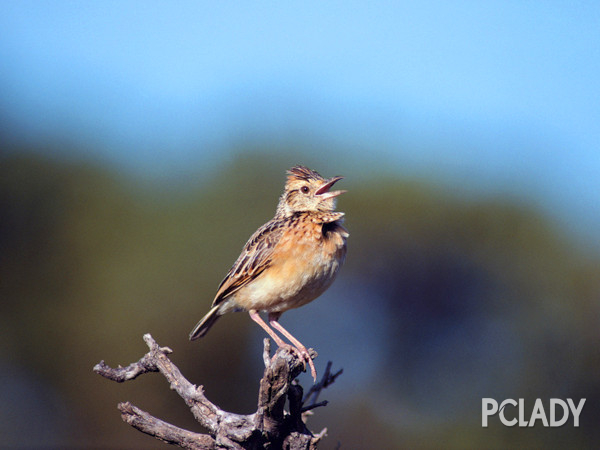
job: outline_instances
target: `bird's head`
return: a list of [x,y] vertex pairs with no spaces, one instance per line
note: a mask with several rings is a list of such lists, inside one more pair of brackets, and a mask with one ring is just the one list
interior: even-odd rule
[[334,212],[336,205],[336,197],[346,192],[345,190],[330,191],[332,186],[344,177],[338,176],[326,179],[316,172],[303,166],[295,166],[287,171],[287,180],[284,192],[280,198],[277,210],[277,216],[289,216],[297,212]]

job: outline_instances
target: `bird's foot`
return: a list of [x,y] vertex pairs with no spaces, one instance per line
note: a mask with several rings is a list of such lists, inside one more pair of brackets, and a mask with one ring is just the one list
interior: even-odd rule
[[284,345],[278,344],[279,348],[284,348],[294,353],[302,360],[303,364],[304,370],[306,370],[306,363],[308,362],[310,369],[314,382],[316,382],[317,376],[316,369],[313,361],[307,349],[305,348],[298,348],[290,344],[284,343],[282,344]]
[[314,363],[308,352],[308,351],[305,350],[305,353],[303,353],[309,364],[311,370],[311,374],[313,378],[313,382],[316,383],[317,378],[317,374],[316,369],[314,365]]

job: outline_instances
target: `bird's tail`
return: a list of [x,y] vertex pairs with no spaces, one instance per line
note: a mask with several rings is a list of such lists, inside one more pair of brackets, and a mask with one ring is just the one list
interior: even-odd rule
[[189,336],[189,340],[194,340],[204,336],[220,316],[219,311],[221,305],[216,305],[206,314],[194,328],[191,332]]

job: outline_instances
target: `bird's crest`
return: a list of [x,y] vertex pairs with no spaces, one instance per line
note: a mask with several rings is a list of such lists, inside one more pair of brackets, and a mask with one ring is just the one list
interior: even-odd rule
[[287,171],[288,177],[288,182],[295,180],[301,180],[308,181],[316,179],[319,180],[324,180],[324,178],[318,173],[304,166],[297,165],[293,167]]

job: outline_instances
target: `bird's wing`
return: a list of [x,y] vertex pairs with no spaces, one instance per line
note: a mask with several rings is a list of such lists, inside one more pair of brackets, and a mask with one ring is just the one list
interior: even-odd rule
[[253,234],[245,245],[240,255],[219,286],[217,293],[213,302],[213,307],[218,304],[260,275],[270,264],[273,251],[282,236],[285,220],[281,219],[273,219],[261,227]]

